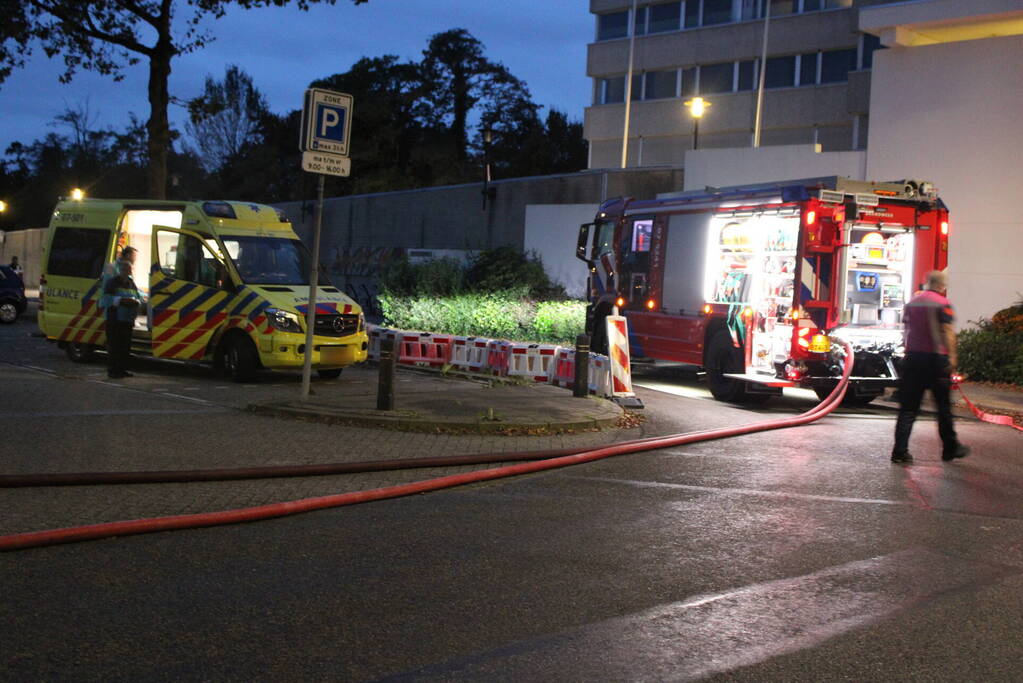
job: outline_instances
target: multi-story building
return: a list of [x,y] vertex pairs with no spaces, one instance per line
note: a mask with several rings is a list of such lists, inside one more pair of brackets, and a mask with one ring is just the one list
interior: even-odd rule
[[[880,47],[878,37],[858,31],[859,7],[888,3],[892,0],[676,0],[672,2],[637,0],[590,0],[590,10],[595,16],[595,40],[588,47],[587,73],[593,80],[593,104],[585,110],[585,137],[590,141],[590,168],[615,167],[621,165],[626,115],[626,76],[632,54],[632,73],[627,155],[627,166],[681,164],[686,150],[698,147],[742,147],[752,145],[765,29],[768,25],[760,145],[818,143],[826,151],[858,150],[867,147],[870,77],[874,51]],[[682,103],[695,95],[711,103],[694,136],[694,121]]]

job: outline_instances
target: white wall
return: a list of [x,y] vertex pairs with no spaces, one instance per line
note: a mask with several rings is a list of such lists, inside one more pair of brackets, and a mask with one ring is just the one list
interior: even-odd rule
[[684,190],[702,189],[708,186],[715,187],[804,178],[832,176],[846,177],[857,180],[865,180],[865,153],[860,151],[842,152],[820,152],[820,145],[801,145],[765,146],[758,148],[713,148],[685,152]]
[[571,297],[585,298],[586,294],[587,269],[585,264],[575,257],[579,225],[593,221],[598,208],[597,204],[572,204],[568,205],[526,205],[524,248],[526,252],[535,251],[542,259],[546,271],[551,279],[561,283]]
[[874,52],[867,173],[871,179],[921,178],[933,181],[950,210],[950,297],[957,309],[960,325],[1008,306],[1023,297],[1023,222],[1020,201],[1023,191],[1023,37],[1016,36],[906,48],[896,47]]

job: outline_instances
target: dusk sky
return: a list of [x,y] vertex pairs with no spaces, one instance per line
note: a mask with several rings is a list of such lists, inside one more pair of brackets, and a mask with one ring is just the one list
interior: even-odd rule
[[[376,0],[357,7],[347,0],[337,0],[336,5],[316,5],[307,13],[292,8],[247,10],[232,9],[224,19],[206,24],[218,37],[209,47],[174,59],[170,87],[172,96],[185,100],[200,95],[206,75],[222,78],[228,64],[238,64],[266,96],[273,111],[280,114],[301,107],[303,91],[312,80],[348,70],[358,58],[395,54],[403,59],[418,60],[431,34],[463,27],[484,44],[487,57],[502,64],[528,84],[535,103],[565,111],[572,120],[581,120],[591,92],[585,73],[586,44],[593,40],[594,24],[587,0]],[[144,121],[150,113],[146,95],[147,68],[144,61],[127,70],[124,82],[83,71],[68,85],[59,84],[60,58],[48,59],[40,48],[35,50],[28,66],[15,72],[0,87],[0,154],[15,140],[28,144],[50,132],[68,132],[50,125],[66,107],[77,109],[86,104],[98,127],[125,128],[131,111]],[[171,122],[181,129],[186,110],[171,104]],[[358,105],[356,101],[352,145],[358,145]]]

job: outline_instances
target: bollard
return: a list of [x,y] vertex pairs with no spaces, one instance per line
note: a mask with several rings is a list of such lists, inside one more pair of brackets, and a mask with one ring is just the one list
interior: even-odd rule
[[380,351],[377,405],[377,410],[390,411],[394,409],[394,382],[396,370],[397,358],[394,339],[386,338],[381,340]]
[[588,397],[589,393],[588,384],[590,337],[584,333],[577,336],[575,354],[575,374],[573,392],[573,397]]

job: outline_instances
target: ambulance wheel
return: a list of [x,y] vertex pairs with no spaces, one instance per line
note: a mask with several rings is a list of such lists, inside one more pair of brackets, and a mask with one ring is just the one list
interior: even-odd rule
[[87,363],[91,361],[94,356],[96,349],[94,345],[80,343],[78,342],[71,342],[66,345],[65,350],[70,360],[76,363]]
[[9,324],[15,322],[19,314],[18,310],[15,304],[10,302],[0,303],[0,323]]
[[317,370],[318,376],[323,379],[336,379],[340,377],[343,369],[339,368],[334,369],[321,369]]
[[742,373],[744,364],[741,350],[733,346],[731,336],[727,330],[722,329],[717,331],[711,338],[708,347],[706,363],[706,375],[709,388],[714,398],[719,401],[737,403],[750,400],[747,396],[743,382],[723,376],[727,374],[734,373]]
[[226,340],[222,353],[222,365],[225,375],[234,382],[242,383],[254,379],[259,365],[257,353],[251,341],[246,338],[235,336]]

